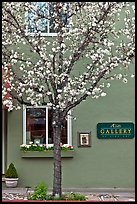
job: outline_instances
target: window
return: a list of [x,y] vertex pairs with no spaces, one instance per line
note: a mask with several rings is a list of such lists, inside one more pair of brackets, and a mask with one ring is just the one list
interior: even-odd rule
[[[31,5],[36,7],[34,8],[36,9],[29,9],[27,13],[26,12],[26,16],[27,32],[31,34],[32,34],[35,32],[41,32],[41,35],[47,35],[52,36],[56,35],[57,31],[57,27],[55,30],[54,12],[54,11],[53,3],[55,2],[50,3],[46,2],[31,2]],[[62,13],[62,21],[66,26],[67,28],[68,24],[68,20],[67,19],[68,13]],[[67,10],[69,5],[66,1],[66,8]]]
[[[28,144],[31,142],[33,142],[33,144],[39,143],[48,145],[49,144],[53,144],[53,131],[51,123],[52,121],[52,110],[47,107],[43,106],[36,107],[28,106],[24,106],[23,109],[23,142],[24,144]],[[71,136],[71,116],[68,114],[67,118],[62,126],[61,141],[62,144],[65,144],[72,145]]]

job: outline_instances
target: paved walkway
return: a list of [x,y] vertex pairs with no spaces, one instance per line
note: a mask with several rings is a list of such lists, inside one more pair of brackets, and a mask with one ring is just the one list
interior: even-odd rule
[[[63,192],[80,192],[84,194],[85,194],[86,198],[87,198],[87,202],[91,201],[92,202],[135,202],[135,193],[134,189],[87,189],[89,190],[81,189],[68,189],[64,189]],[[5,188],[5,186],[2,190],[2,201],[5,202],[7,201],[5,200],[11,201],[15,201],[17,200],[21,202],[23,200],[27,202],[27,195],[32,192],[33,192],[33,190],[29,188]],[[48,192],[51,193],[51,191]]]

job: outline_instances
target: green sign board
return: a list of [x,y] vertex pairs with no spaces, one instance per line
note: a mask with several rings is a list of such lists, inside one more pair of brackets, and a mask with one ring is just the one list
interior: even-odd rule
[[118,123],[120,122],[115,122],[113,123],[98,123],[97,126],[97,137],[100,139],[130,139],[134,138],[134,123],[128,122]]

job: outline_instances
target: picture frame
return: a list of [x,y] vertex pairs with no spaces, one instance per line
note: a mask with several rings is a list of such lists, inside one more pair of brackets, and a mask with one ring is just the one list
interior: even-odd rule
[[78,132],[78,147],[91,147],[91,131],[80,131],[82,132]]

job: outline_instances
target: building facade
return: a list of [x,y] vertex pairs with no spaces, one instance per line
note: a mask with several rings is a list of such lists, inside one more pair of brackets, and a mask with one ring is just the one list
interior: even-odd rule
[[[112,81],[110,89],[107,89],[107,95],[98,99],[91,99],[90,97],[72,110],[66,121],[64,121],[64,128],[62,131],[62,143],[73,146],[74,150],[72,151],[62,151],[62,188],[135,188],[135,137],[134,133],[135,117],[135,80],[129,76],[133,73],[129,72],[128,83],[124,83],[119,79]],[[42,181],[46,182],[49,188],[52,188],[53,174],[53,156],[52,152],[22,152],[20,149],[20,145],[25,143],[29,144],[30,141],[51,144],[53,143],[51,121],[51,113],[47,106],[42,106],[36,109],[29,107],[22,106],[22,110],[15,110],[8,112],[7,109],[3,109],[2,153],[2,173],[5,174],[5,170],[12,161],[15,164],[19,177],[18,187],[32,187],[32,188]],[[113,130],[112,129],[111,134],[115,134],[115,137],[98,138],[98,123],[106,124],[108,123],[115,124],[124,124],[125,130],[123,130],[121,126],[118,130],[121,135],[125,134],[127,137],[123,136],[123,139],[121,136],[117,137],[118,132]],[[133,124],[132,137],[128,137],[128,133],[130,136],[130,129],[126,130],[128,123]],[[22,52],[29,53],[27,47],[22,45]],[[77,64],[79,70],[83,69],[81,63]],[[130,68],[131,72],[134,72],[134,64],[132,64]],[[31,55],[31,56],[35,61],[35,56]]]
[[[74,148],[73,157],[62,157],[63,179],[63,187],[71,188],[72,187],[76,188],[81,187],[85,188],[98,187],[96,188],[102,187],[111,188],[115,187],[122,188],[134,188],[135,182],[135,137],[131,139],[98,139],[97,134],[97,124],[107,122],[117,123],[118,122],[130,122],[135,123],[135,99],[134,80],[130,78],[128,84],[123,84],[122,82],[118,81],[113,82],[110,91],[106,97],[96,100],[89,99],[73,110],[73,115],[77,119],[72,121],[72,144]],[[5,121],[3,129],[3,155],[2,159],[3,169],[3,174],[5,170],[4,166],[6,167],[9,163],[14,162],[19,175],[19,186],[29,186],[33,187],[42,181],[45,181],[49,187],[52,187],[53,170],[53,157],[38,157],[35,155],[31,157],[23,157],[23,156],[20,150],[20,146],[23,142],[23,110],[14,111],[7,113],[8,116],[6,121],[6,114],[3,114]],[[86,132],[91,130],[91,146],[83,147],[79,147],[78,134],[80,132]]]

